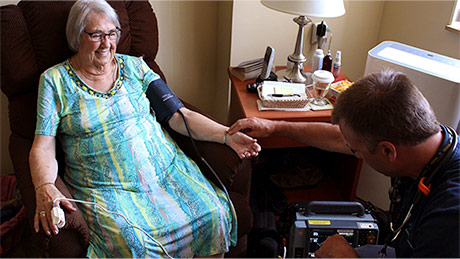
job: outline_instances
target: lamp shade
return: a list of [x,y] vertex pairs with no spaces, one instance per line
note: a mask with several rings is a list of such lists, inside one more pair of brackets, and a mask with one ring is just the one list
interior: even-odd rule
[[312,17],[329,18],[341,16],[346,13],[345,12],[344,4],[343,0],[282,0],[261,0],[261,3],[265,6],[274,10],[290,14],[307,16]]

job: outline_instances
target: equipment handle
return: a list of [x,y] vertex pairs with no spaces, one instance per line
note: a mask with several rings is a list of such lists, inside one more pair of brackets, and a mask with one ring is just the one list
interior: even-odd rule
[[357,216],[362,217],[364,214],[364,208],[362,204],[358,202],[346,201],[312,201],[308,203],[306,208],[305,215],[320,214],[352,214],[357,213]]

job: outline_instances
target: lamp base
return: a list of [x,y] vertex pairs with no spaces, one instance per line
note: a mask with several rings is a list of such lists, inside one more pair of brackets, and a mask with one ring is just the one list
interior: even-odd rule
[[308,83],[310,78],[308,74],[303,70],[303,63],[307,60],[302,52],[303,46],[303,38],[304,26],[312,22],[309,18],[303,15],[298,16],[300,17],[296,17],[292,20],[299,26],[297,36],[294,52],[288,56],[288,62],[293,64],[292,68],[288,69],[288,73],[282,77],[290,82],[297,83]]
[[295,63],[292,68],[288,66],[288,68],[281,70],[277,71],[276,73],[278,77],[278,80],[285,80],[289,82],[296,83],[298,83],[311,84],[312,80],[311,79],[311,72],[310,72],[303,70],[303,65],[301,64],[296,66]]

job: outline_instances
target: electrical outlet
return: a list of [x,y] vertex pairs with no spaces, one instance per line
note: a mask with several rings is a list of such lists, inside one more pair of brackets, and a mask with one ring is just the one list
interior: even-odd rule
[[[316,31],[317,33],[317,26],[322,23],[320,22],[315,22],[317,23],[313,23],[312,26],[311,43],[312,45],[317,43],[318,39],[317,38]],[[327,26],[325,27],[328,28],[327,24],[323,20],[323,24]],[[324,36],[327,36],[327,32],[326,30],[326,35]]]

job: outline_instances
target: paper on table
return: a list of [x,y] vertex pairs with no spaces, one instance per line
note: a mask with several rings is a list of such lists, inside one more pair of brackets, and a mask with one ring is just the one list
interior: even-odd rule
[[280,87],[274,87],[274,94],[287,95],[293,95],[294,93],[293,89],[288,87],[278,86]]

